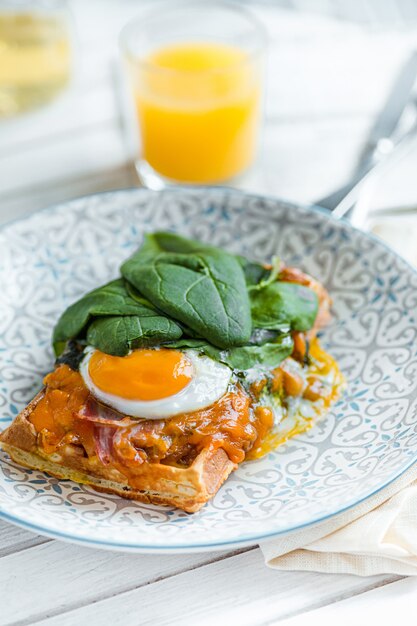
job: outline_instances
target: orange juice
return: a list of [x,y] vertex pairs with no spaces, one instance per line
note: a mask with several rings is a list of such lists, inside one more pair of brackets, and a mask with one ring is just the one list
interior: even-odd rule
[[229,45],[209,43],[184,43],[164,47],[151,54],[141,63],[133,66],[136,106],[141,131],[143,158],[162,176],[178,181],[193,183],[211,183],[225,181],[239,174],[249,166],[255,154],[260,104],[260,73],[255,61],[242,49]]

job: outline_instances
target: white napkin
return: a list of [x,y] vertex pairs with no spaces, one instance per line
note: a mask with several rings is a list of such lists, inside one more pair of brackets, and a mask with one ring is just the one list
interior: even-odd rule
[[367,576],[385,573],[404,575],[417,575],[417,463],[400,477],[380,492],[355,507],[319,524],[264,543],[260,545],[267,565],[272,568],[284,570],[303,570],[336,573],[345,573]]

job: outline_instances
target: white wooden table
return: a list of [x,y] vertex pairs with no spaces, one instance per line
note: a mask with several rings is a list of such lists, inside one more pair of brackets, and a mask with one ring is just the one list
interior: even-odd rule
[[[373,622],[392,623],[395,618],[405,624],[417,623],[417,581],[388,575],[369,578],[301,572],[276,572],[265,567],[259,547],[229,552],[171,556],[133,555],[89,549],[44,538],[0,522],[0,624],[59,626],[165,624],[271,624],[277,621],[295,625],[368,623],[371,612]],[[381,103],[397,68],[416,38],[415,32],[370,32],[353,25],[254,4],[254,8],[267,25],[271,36],[268,91],[263,145],[259,161],[243,187],[307,203],[333,189],[347,177],[373,117]],[[71,90],[53,105],[28,116],[0,123],[0,223],[68,198],[107,189],[137,185],[131,161],[134,142],[126,116],[117,60],[116,35],[122,25],[145,4],[131,1],[101,0],[73,0],[71,4],[76,20],[79,41],[77,73]],[[401,189],[401,204],[417,200],[416,152],[404,167],[405,181],[386,184],[382,203],[397,199]],[[402,244],[402,234],[398,229],[387,228],[394,245]],[[416,230],[415,218],[407,218]],[[410,256],[417,262],[413,246]]]

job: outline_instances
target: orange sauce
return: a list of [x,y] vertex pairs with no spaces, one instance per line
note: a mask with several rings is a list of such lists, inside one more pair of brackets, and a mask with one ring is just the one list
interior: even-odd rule
[[30,416],[30,420],[33,424],[38,432],[44,429],[55,432],[57,436],[65,434],[71,427],[73,423],[73,416],[87,399],[89,393],[79,373],[72,370],[67,365],[61,365],[54,371],[46,376],[44,380],[46,387],[46,391],[44,397],[36,406]]
[[[273,423],[272,412],[264,406],[252,410],[250,397],[240,388],[226,394],[211,406],[193,413],[181,414],[166,420],[142,420],[128,419],[124,421],[124,425],[116,428],[113,447],[118,462],[126,466],[136,466],[144,461],[186,464],[192,461],[203,448],[223,448],[233,462],[241,462],[245,458],[245,454],[253,445],[257,445],[270,429]],[[75,437],[84,447],[88,455],[94,454],[93,428],[101,428],[100,424],[95,425],[77,417],[88,399],[89,394],[79,373],[73,371],[66,365],[61,365],[45,378],[46,389],[44,397],[40,400],[31,415],[30,419],[39,434],[38,442],[48,454],[56,450],[62,442],[68,443],[67,433],[73,433]]]
[[[304,432],[326,413],[331,403],[337,398],[344,383],[344,379],[334,359],[321,348],[317,340],[312,340],[310,347],[311,364],[309,368],[304,393],[306,399],[310,391],[312,396],[319,391],[319,400],[308,405],[314,409],[314,416],[308,418],[298,414],[292,419],[286,420],[285,362],[275,372],[272,385],[284,398],[282,405],[283,421],[275,428],[273,411],[267,406],[256,405],[256,398],[264,390],[262,382],[253,386],[250,395],[238,386],[207,408],[187,414],[180,414],[169,419],[153,420],[125,418],[123,422],[114,427],[114,435],[112,439],[114,466],[125,473],[138,468],[144,463],[163,463],[184,466],[189,465],[203,448],[224,449],[231,461],[239,463],[245,459],[257,459],[270,452],[294,435]],[[38,445],[48,454],[58,450],[63,443],[75,443],[83,447],[88,457],[96,455],[94,431],[104,426],[77,417],[89,398],[89,393],[80,374],[72,370],[66,365],[61,365],[45,378],[46,392],[29,417],[38,433]],[[333,373],[333,383],[320,390],[322,378]]]
[[180,463],[187,459],[191,460],[204,448],[214,449],[223,448],[233,462],[239,463],[244,460],[246,451],[262,439],[272,426],[272,414],[266,407],[263,412],[251,409],[249,396],[240,389],[226,394],[217,402],[205,409],[192,413],[175,416],[167,420],[132,420],[132,424],[126,428],[117,430],[114,441],[114,450],[120,461],[135,466],[138,460],[136,451],[141,450],[140,458],[156,463],[161,460],[170,463]]
[[315,416],[308,418],[304,417],[300,414],[296,416],[295,422],[289,428],[285,421],[286,412],[284,407],[284,419],[278,427],[270,430],[257,446],[256,443],[246,456],[247,460],[260,458],[271,452],[294,436],[304,433],[312,427],[322,417],[328,412],[330,406],[338,397],[345,383],[344,377],[340,370],[336,361],[325,351],[321,347],[318,340],[315,337],[310,344],[309,353],[311,360],[307,379],[310,384],[314,385],[316,380],[328,375],[333,372],[334,376],[334,384],[328,387],[327,391],[321,395],[320,401],[310,405],[314,408]]

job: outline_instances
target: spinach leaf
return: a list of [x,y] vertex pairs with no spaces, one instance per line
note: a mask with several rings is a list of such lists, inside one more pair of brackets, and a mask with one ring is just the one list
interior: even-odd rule
[[[178,325],[161,314],[155,311],[153,307],[147,303],[145,299],[136,300],[130,296],[126,289],[123,279],[118,279],[90,292],[65,310],[54,329],[53,338],[54,349],[57,356],[61,355],[67,341],[78,337],[84,333],[91,320],[97,317],[108,316],[136,316],[142,320],[146,320],[147,329],[151,324],[155,325],[155,336],[159,328],[165,328],[169,322],[171,330],[170,338],[181,337],[182,331]],[[162,332],[161,341],[165,338],[166,334]]]
[[236,257],[224,251],[203,243],[183,238],[177,235],[161,232],[146,236],[143,246],[121,266],[121,274],[156,307],[172,318],[181,322],[195,333],[219,348],[225,348],[246,343],[250,337],[251,329],[250,305],[243,271]]
[[254,286],[258,285],[261,281],[267,280],[271,273],[271,270],[260,263],[250,260],[242,256],[237,256],[236,258],[241,266],[244,273],[245,278],[247,287],[249,289]]
[[293,341],[291,335],[287,334],[281,334],[272,342],[267,342],[260,345],[249,345],[240,347],[232,348],[227,356],[226,362],[234,369],[241,370],[246,370],[257,365],[269,367],[276,367],[286,358],[291,355],[293,348]]
[[225,362],[225,356],[229,351],[218,348],[209,343],[204,339],[199,339],[183,337],[178,340],[167,343],[162,347],[181,350],[192,349],[202,353],[219,362]]
[[293,341],[290,334],[286,333],[281,334],[275,333],[265,336],[262,340],[258,338],[259,343],[254,343],[244,346],[231,348],[228,350],[220,350],[203,340],[182,338],[178,341],[169,343],[165,347],[180,349],[193,349],[199,351],[212,358],[227,365],[233,369],[243,371],[258,365],[269,367],[276,367],[293,352]]
[[181,336],[182,331],[178,325],[168,318],[153,314],[146,316],[112,316],[96,318],[89,326],[87,332],[87,343],[108,354],[118,356],[124,356],[132,349],[140,347],[146,347],[177,339]]
[[135,288],[132,284],[127,281],[124,281],[126,290],[129,296],[136,302],[140,304],[156,311],[157,309]]
[[245,257],[239,256],[236,257],[242,268],[244,273],[248,291],[257,290],[264,288],[273,282],[277,280],[282,265],[279,257],[275,256],[272,260],[272,264],[270,266],[246,259]]
[[253,290],[250,294],[253,327],[258,328],[282,330],[284,324],[289,324],[292,330],[301,331],[307,331],[313,327],[318,311],[318,298],[316,293],[310,288],[294,283],[276,281],[259,290]]

